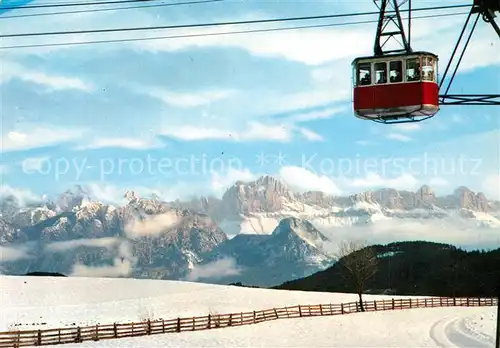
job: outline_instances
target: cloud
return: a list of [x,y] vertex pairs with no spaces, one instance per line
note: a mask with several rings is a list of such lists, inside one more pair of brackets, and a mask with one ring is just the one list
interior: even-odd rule
[[324,139],[322,136],[308,129],[304,128],[299,128],[300,133],[308,140],[311,141],[323,141]]
[[198,126],[192,126],[190,125],[174,127],[165,130],[161,133],[162,135],[186,141],[214,140],[249,141],[254,141],[258,140],[267,141],[288,142],[291,138],[291,133],[293,129],[278,125],[267,125],[256,122],[248,122],[247,128],[239,130],[233,129],[209,128],[205,128]]
[[[113,261],[113,265],[95,266],[89,266],[79,263],[74,264],[71,272],[71,276],[84,277],[126,277],[130,275],[134,269],[134,267],[137,262],[137,258],[133,255],[131,243],[127,241],[122,241],[120,244],[113,243],[112,246],[118,246],[116,252],[117,256]],[[103,242],[99,242],[102,246],[106,245],[110,246],[109,241]]]
[[74,150],[88,150],[106,148],[120,148],[136,150],[141,150],[159,148],[165,145],[156,139],[148,139],[125,137],[116,137],[114,138],[99,138],[92,140],[85,144],[77,146]]
[[70,275],[78,277],[109,277],[113,278],[118,277],[126,277],[132,272],[133,268],[133,263],[129,260],[117,258],[113,260],[113,265],[97,266],[96,267],[84,265],[85,264],[76,263],[73,267]]
[[12,187],[6,184],[2,184],[0,187],[0,199],[4,199],[8,197],[14,197],[17,201],[20,206],[24,206],[30,203],[37,202],[41,202],[41,196],[34,193],[28,189]]
[[304,168],[295,166],[285,166],[280,169],[279,175],[289,186],[301,191],[320,191],[334,195],[340,195],[341,191],[337,185],[328,177],[324,175],[318,175]]
[[81,247],[102,247],[108,249],[118,246],[122,241],[120,238],[112,237],[104,237],[106,238],[83,239],[78,239],[66,241],[62,241],[54,242],[50,243],[45,246],[45,251],[50,252],[62,252]]
[[185,280],[190,281],[195,281],[208,278],[215,280],[230,276],[238,275],[241,274],[242,269],[238,266],[234,258],[225,258],[203,265],[196,265],[190,272],[187,276]]
[[[318,28],[305,30],[278,31],[262,33],[253,33],[242,35],[223,35],[196,37],[187,37],[177,40],[163,40],[147,41],[136,43],[140,48],[154,52],[163,51],[174,51],[205,47],[222,47],[243,49],[255,56],[267,58],[280,58],[311,65],[318,65],[336,59],[365,54],[371,47],[370,43],[373,39],[373,33],[358,27],[359,29]],[[242,26],[228,25],[222,30],[218,28],[188,29],[178,31],[179,35],[211,34],[230,31],[238,31],[248,29],[248,27]],[[362,45],[363,41],[368,45]],[[330,43],[325,46],[325,42]]]
[[332,107],[328,108],[325,108],[318,110],[302,112],[298,112],[297,114],[293,114],[288,117],[289,120],[296,123],[306,122],[323,119],[329,119],[336,115],[346,111],[346,107]]
[[51,146],[74,141],[84,135],[87,129],[71,128],[65,128],[57,126],[27,124],[22,127],[25,130],[14,130],[6,132],[6,134],[2,134],[2,151],[7,152],[33,149],[47,146]]
[[398,133],[395,133],[391,132],[386,135],[386,138],[399,141],[406,142],[411,141],[412,139],[412,138],[406,135]]
[[0,83],[4,83],[9,81],[12,79],[17,79],[41,85],[52,91],[72,89],[88,92],[92,91],[95,88],[90,84],[85,82],[79,78],[69,77],[45,73],[40,71],[30,70],[30,69],[11,62],[6,62],[2,62],[3,68],[0,77]]
[[482,186],[482,190],[488,198],[500,201],[500,174],[491,174],[493,175],[488,175],[484,180]]
[[409,241],[422,240],[441,243],[446,243],[467,248],[493,248],[500,247],[500,239],[499,237],[500,227],[492,228],[486,228],[478,227],[477,221],[454,217],[436,220],[430,219],[387,219],[375,221],[367,225],[359,226],[337,227],[330,229],[322,227],[320,229],[332,240],[332,244],[336,244],[342,240],[351,239],[361,239],[366,240],[371,244],[383,244],[398,241]]
[[124,227],[124,231],[127,237],[134,239],[134,238],[147,237],[154,237],[169,231],[179,225],[182,221],[182,217],[178,215],[176,211],[170,211],[165,213],[156,215],[148,216],[141,220],[137,219]]
[[122,188],[119,188],[113,185],[109,185],[101,183],[88,183],[86,184],[82,184],[82,186],[85,186],[85,189],[93,199],[95,199],[106,204],[123,204],[127,202],[124,196],[126,190]]
[[171,106],[183,108],[191,108],[205,105],[213,103],[213,102],[228,98],[230,96],[234,95],[235,91],[231,90],[216,89],[196,92],[186,93],[174,92],[162,88],[152,87],[147,88],[140,88],[136,90],[139,92],[160,100],[166,104]]
[[29,253],[29,251],[30,251],[28,247],[24,245],[18,245],[12,246],[0,245],[0,263],[5,262],[10,262],[17,261],[23,259],[28,259],[32,257]]
[[412,189],[416,187],[420,182],[413,176],[409,174],[402,174],[401,176],[394,178],[384,178],[378,174],[374,173],[368,173],[366,177],[362,178],[358,178],[350,180],[348,184],[353,187],[362,188],[376,188],[385,187],[403,190],[408,189]]

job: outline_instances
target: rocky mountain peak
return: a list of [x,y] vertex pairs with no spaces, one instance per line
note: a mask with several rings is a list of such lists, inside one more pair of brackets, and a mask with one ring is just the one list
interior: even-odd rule
[[435,194],[433,190],[430,186],[426,185],[422,185],[416,192],[418,195],[423,196],[434,196],[435,198]]
[[68,211],[72,211],[82,205],[83,201],[90,199],[88,194],[80,185],[76,185],[71,189],[67,190],[58,197],[56,203],[59,211],[67,212]]
[[314,227],[309,221],[301,219],[294,217],[287,217],[289,218],[282,219],[279,224],[273,232],[272,235],[276,236],[279,235],[288,235],[293,234],[298,236],[302,239],[313,244],[319,241],[324,241],[328,240],[325,236]]
[[218,215],[222,216],[237,216],[240,214],[245,214],[255,212],[277,212],[284,208],[285,204],[296,199],[295,195],[282,181],[270,176],[263,176],[254,181],[244,183],[240,181],[237,182],[224,193],[221,204],[218,210]]
[[354,204],[360,202],[375,203],[375,200],[373,196],[373,192],[369,191],[365,191],[350,196],[350,200],[352,204]]
[[128,200],[130,204],[137,202],[140,198],[138,194],[135,191],[131,190],[127,190],[124,195],[124,198]]
[[464,186],[459,186],[453,191],[453,195],[459,198],[472,194],[474,195],[474,192],[468,188]]
[[490,205],[483,193],[479,192],[477,194],[465,186],[461,186],[454,190],[453,195],[457,200],[458,208],[486,212],[490,210]]

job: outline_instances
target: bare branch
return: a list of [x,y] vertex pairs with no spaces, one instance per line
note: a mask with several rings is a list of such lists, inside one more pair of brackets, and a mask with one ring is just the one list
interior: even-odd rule
[[[365,241],[347,240],[340,243],[336,256],[337,262],[342,268],[344,279],[352,281],[355,286],[361,302],[361,297],[367,280],[374,276],[377,270],[378,262],[376,251],[371,247],[369,247]],[[364,310],[362,304],[360,309]]]

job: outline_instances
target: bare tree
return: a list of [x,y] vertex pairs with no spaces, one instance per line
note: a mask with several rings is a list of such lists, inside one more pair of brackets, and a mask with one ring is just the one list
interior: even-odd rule
[[341,272],[345,279],[350,282],[355,286],[359,299],[361,311],[365,312],[362,299],[362,293],[364,293],[366,281],[372,277],[376,273],[378,264],[377,254],[373,247],[369,247],[366,242],[360,241],[349,240],[340,242],[336,258],[338,263],[341,268]]

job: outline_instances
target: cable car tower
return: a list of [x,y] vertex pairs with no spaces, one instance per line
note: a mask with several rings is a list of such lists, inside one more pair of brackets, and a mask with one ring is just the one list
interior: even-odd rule
[[[500,11],[500,0],[475,0],[472,6],[443,75],[438,83],[438,56],[430,52],[412,50],[411,43],[411,0],[373,0],[380,11],[375,40],[373,56],[355,58],[352,63],[354,76],[353,105],[355,115],[359,118],[387,124],[422,121],[432,117],[439,111],[441,105],[500,105],[500,94],[448,94],[450,88],[478,21],[481,16],[485,22],[490,23],[500,38],[500,27],[495,21],[495,13]],[[443,86],[444,82],[456,56],[458,48],[473,14],[477,14],[467,39],[446,87]],[[407,32],[406,34],[400,12],[408,12]],[[399,44],[400,48],[385,49],[391,39]],[[403,5],[407,5],[407,9],[402,9]]]

